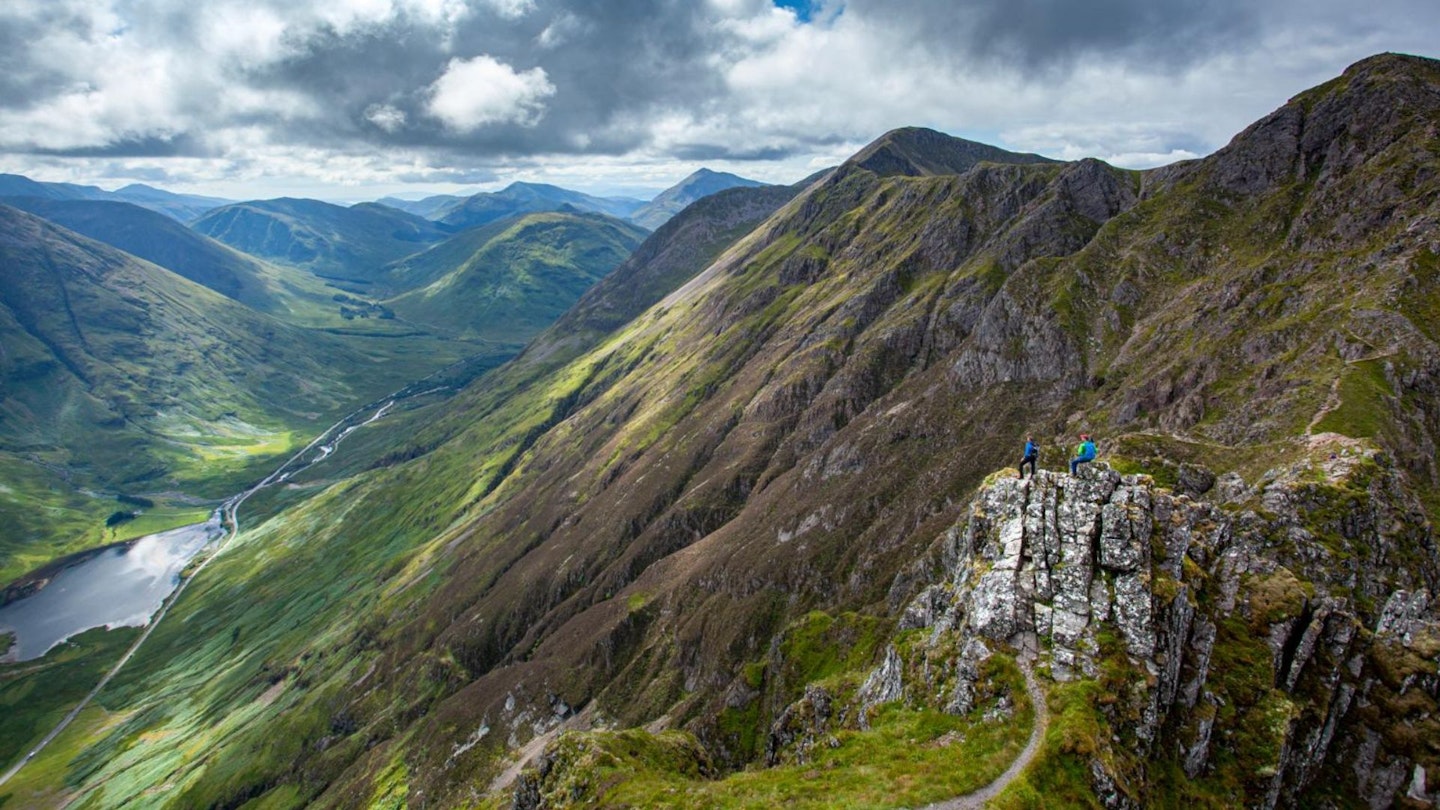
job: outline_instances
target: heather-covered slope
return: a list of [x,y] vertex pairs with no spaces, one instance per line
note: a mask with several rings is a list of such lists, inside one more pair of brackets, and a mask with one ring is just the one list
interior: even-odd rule
[[[845,753],[979,744],[989,711],[1025,711],[1016,670],[1017,653],[1056,654],[1000,628],[976,651],[972,635],[926,651],[906,608],[940,585],[973,621],[967,590],[1009,558],[1009,539],[957,543],[957,532],[1007,510],[997,485],[971,500],[986,474],[1012,460],[1024,432],[1050,446],[1042,463],[1057,469],[1065,454],[1056,446],[1083,428],[1101,435],[1102,454],[1127,472],[1145,472],[1184,495],[1127,482],[1155,501],[1224,511],[1228,493],[1278,493],[1238,507],[1257,515],[1247,568],[1227,572],[1206,556],[1206,542],[1165,548],[1140,532],[1140,556],[1111,569],[1133,575],[1149,548],[1181,575],[1131,577],[1132,601],[1179,610],[1192,596],[1223,635],[1206,664],[1216,699],[1150,724],[1148,666],[1163,663],[1105,624],[1051,687],[1053,731],[1037,768],[1000,800],[1008,806],[1386,802],[1406,790],[1392,775],[1437,770],[1437,754],[1421,741],[1435,711],[1434,609],[1423,598],[1389,612],[1378,597],[1402,588],[1434,594],[1435,544],[1415,499],[1436,492],[1440,69],[1432,61],[1384,55],[1298,97],[1208,159],[1145,173],[998,154],[936,133],[901,131],[878,142],[785,205],[700,274],[593,346],[510,388],[515,365],[457,397],[448,413],[423,425],[384,465],[347,479],[244,536],[192,591],[106,704],[38,772],[62,771],[83,803],[544,805],[696,795],[698,804],[804,803],[844,798]],[[1403,631],[1419,641],[1314,653],[1291,682],[1307,633],[1322,606],[1361,635]],[[512,749],[562,726],[643,729],[559,739],[519,788],[500,790]],[[1318,705],[1306,677],[1340,686],[1354,653],[1377,701]],[[896,705],[882,672],[892,643],[902,666],[939,679],[912,702]],[[1118,758],[1106,732],[1154,734],[1155,771]],[[1333,707],[1334,754],[1307,764],[1295,752]],[[1215,753],[1192,767],[1176,750],[1243,750],[1274,772],[1248,772]],[[776,763],[782,785],[749,774],[695,785],[747,764]],[[1310,455],[1324,441],[1363,460],[1350,472]],[[60,788],[40,775],[13,786],[22,801]],[[1094,616],[1109,592],[1062,589]],[[956,682],[990,689],[957,704],[943,698]],[[1229,581],[1248,613],[1211,602]],[[1032,579],[1081,569],[1027,561]],[[1385,546],[1352,577],[1357,545]],[[1204,649],[1203,622],[1171,632]],[[1278,657],[1254,643],[1280,624]],[[154,683],[187,690],[183,705],[163,698]]]
[[191,225],[197,231],[251,255],[309,270],[315,274],[365,289],[388,263],[420,251],[446,237],[449,232],[426,219],[378,204],[361,204],[349,208],[315,200],[284,198],[231,204],[209,212]]
[[39,216],[66,228],[166,268],[194,282],[261,311],[273,313],[282,308],[266,269],[260,262],[183,226],[168,217],[129,203],[99,200],[56,200],[37,197],[5,197],[0,201]]
[[627,258],[643,240],[646,232],[635,226],[601,215],[550,213],[530,215],[463,232],[431,249],[388,268],[383,283],[407,291],[386,301],[402,318],[463,336],[494,341],[523,343],[548,326],[589,288]]

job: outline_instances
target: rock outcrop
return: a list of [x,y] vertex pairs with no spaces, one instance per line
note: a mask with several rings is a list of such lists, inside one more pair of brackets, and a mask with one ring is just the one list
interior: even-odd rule
[[1055,682],[1096,681],[1103,697],[1094,708],[1103,730],[1086,762],[1096,794],[1110,807],[1143,807],[1159,794],[1163,769],[1174,769],[1251,807],[1314,806],[1343,795],[1377,808],[1403,801],[1434,802],[1439,779],[1440,622],[1433,587],[1436,563],[1429,527],[1403,494],[1384,455],[1352,449],[1345,455],[1273,471],[1245,504],[1205,502],[1159,487],[1146,475],[1122,475],[1103,467],[1072,476],[1043,471],[1027,481],[997,476],[980,489],[965,518],[942,538],[945,580],[922,591],[905,610],[899,629],[928,631],[926,643],[908,648],[912,657],[944,644],[961,649],[945,672],[906,666],[903,647],[891,647],[858,696],[867,705],[935,690],[953,711],[967,711],[987,648],[1013,648],[1037,654]]

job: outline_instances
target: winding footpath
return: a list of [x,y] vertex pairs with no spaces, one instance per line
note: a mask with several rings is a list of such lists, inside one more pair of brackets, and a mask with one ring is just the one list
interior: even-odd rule
[[1030,663],[1022,659],[1019,663],[1025,682],[1026,690],[1034,710],[1034,721],[1030,737],[1025,747],[1004,773],[989,784],[973,792],[945,801],[926,806],[921,810],[978,810],[1008,787],[1037,756],[1049,722],[1048,710],[1045,696],[1034,676]]
[[[239,532],[238,509],[252,495],[328,457],[341,440],[360,427],[383,417],[398,400],[398,396],[383,404],[369,419],[340,430],[358,415],[374,405],[369,405],[350,414],[333,424],[253,487],[225,501],[217,511],[222,526],[228,526],[228,530],[210,553],[206,554],[188,577],[183,578],[146,626],[142,633],[98,683],[28,754],[0,776],[0,786],[4,785],[66,729],[109,683],[147,640],[188,586]],[[318,446],[323,450],[318,457],[293,470],[289,469]],[[338,430],[341,431],[328,443],[324,441]]]

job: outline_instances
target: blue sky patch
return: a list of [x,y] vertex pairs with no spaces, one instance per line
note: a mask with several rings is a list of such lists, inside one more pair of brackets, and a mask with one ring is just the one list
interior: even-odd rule
[[796,14],[798,21],[806,23],[811,21],[812,15],[816,7],[819,3],[814,0],[773,0],[774,4],[778,7],[791,10]]

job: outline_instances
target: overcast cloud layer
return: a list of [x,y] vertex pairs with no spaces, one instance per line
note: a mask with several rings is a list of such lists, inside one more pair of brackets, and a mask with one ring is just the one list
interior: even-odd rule
[[822,2],[733,0],[6,0],[0,7],[0,169],[43,179],[118,185],[132,181],[235,197],[298,195],[355,200],[409,188],[442,192],[536,179],[602,193],[650,194],[702,165],[785,183],[840,160],[888,129],[917,124],[1011,148],[1069,159],[1092,155],[1123,166],[1146,167],[1212,152],[1251,121],[1365,56],[1385,50],[1440,55],[1440,16],[1431,0],[1270,0],[826,0]]

